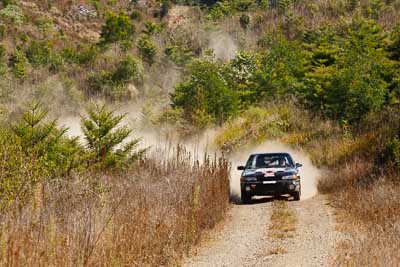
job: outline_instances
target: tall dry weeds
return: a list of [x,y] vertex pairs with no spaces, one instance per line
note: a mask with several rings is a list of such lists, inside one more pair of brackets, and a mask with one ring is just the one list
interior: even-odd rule
[[224,158],[205,158],[203,164],[191,159],[190,155],[179,148],[169,160],[151,159],[144,161],[137,170],[118,174],[102,174],[88,173],[73,176],[68,179],[54,180],[40,184],[29,204],[21,209],[15,208],[0,216],[0,265],[11,266],[145,266],[175,265],[186,251],[199,240],[202,231],[212,227],[223,218],[229,202],[229,176],[230,166]]

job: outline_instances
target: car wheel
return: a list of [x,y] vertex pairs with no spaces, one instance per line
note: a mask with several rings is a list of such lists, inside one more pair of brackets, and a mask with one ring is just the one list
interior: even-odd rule
[[294,194],[292,194],[294,202],[295,201],[299,201],[301,196],[301,195],[300,191],[295,192]]
[[250,196],[244,192],[242,192],[241,197],[242,202],[243,204],[247,204],[251,202],[251,196]]

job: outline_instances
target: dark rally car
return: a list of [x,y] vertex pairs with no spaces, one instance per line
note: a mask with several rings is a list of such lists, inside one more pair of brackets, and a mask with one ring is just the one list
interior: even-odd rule
[[254,154],[250,155],[245,166],[239,166],[238,169],[243,171],[240,179],[241,189],[241,197],[243,203],[250,203],[252,196],[264,196],[271,195],[273,196],[288,195],[292,196],[295,201],[300,200],[301,194],[301,186],[298,168],[303,165],[299,163],[295,163],[290,154],[286,153],[265,153],[261,154]]

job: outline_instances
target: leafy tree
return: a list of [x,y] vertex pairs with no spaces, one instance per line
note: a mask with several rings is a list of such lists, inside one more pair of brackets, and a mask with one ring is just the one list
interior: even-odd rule
[[238,111],[238,103],[236,94],[228,85],[223,75],[223,71],[220,64],[205,60],[200,61],[195,61],[191,67],[191,74],[189,78],[178,86],[175,91],[171,96],[172,100],[172,107],[184,110],[183,111],[183,118],[195,124],[202,126],[210,122],[221,123],[225,121],[232,116]]
[[314,53],[314,67],[306,75],[304,81],[305,87],[301,94],[305,99],[305,103],[309,108],[320,111],[327,116],[333,118],[341,120],[345,119],[351,122],[355,122],[359,120],[369,112],[380,108],[385,103],[388,93],[388,81],[392,80],[390,70],[392,65],[386,56],[384,51],[380,47],[382,38],[376,25],[367,21],[356,21],[349,25],[348,31],[349,35],[341,41],[338,48],[329,50],[334,51],[342,51],[336,55],[325,53],[321,53],[321,46]]
[[127,167],[132,163],[140,159],[144,156],[146,149],[137,150],[137,147],[140,141],[139,139],[130,139],[130,135],[133,131],[125,126],[120,126],[121,123],[125,115],[115,115],[113,111],[108,110],[105,106],[98,106],[98,105],[87,108],[87,117],[81,117],[81,126],[86,142],[86,146],[91,156],[93,164],[102,168]]
[[102,27],[101,36],[103,43],[114,43],[120,41],[128,40],[132,39],[133,35],[135,32],[135,27],[128,16],[123,13],[117,14],[111,13],[107,13],[105,25]]
[[270,47],[269,51],[260,56],[259,68],[258,68],[254,77],[254,81],[256,84],[253,96],[253,101],[257,102],[261,100],[267,100],[273,98],[280,98],[295,94],[302,84],[302,79],[304,76],[307,55],[299,44],[293,41],[288,41],[283,35],[278,35],[270,40]]
[[240,51],[236,56],[226,67],[225,75],[225,79],[227,80],[229,87],[236,91],[240,105],[242,108],[246,109],[249,104],[253,104],[254,98],[254,83],[253,79],[255,74],[258,67],[257,62],[257,58],[256,56],[243,51]]

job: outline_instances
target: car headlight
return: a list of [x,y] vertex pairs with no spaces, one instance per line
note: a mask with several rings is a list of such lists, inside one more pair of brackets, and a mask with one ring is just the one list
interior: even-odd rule
[[297,179],[297,177],[294,173],[293,175],[287,175],[282,177],[282,179]]

